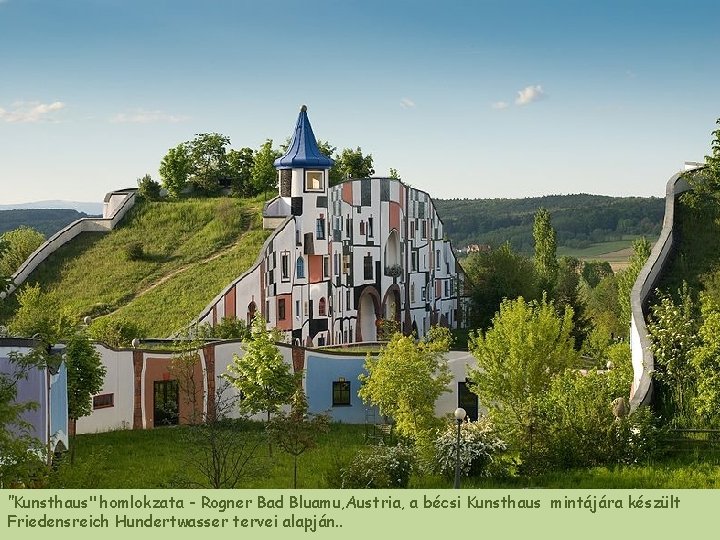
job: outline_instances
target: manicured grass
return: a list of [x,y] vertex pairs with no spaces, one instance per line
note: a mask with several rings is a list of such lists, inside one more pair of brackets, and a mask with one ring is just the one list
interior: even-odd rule
[[[186,479],[202,481],[202,477],[193,469],[185,444],[191,427],[178,426],[143,430],[128,430],[76,436],[75,466],[81,476],[87,473],[84,463],[93,463],[93,472],[88,481],[98,488],[167,488],[182,485]],[[298,462],[298,488],[326,488],[325,476],[336,461],[350,459],[365,443],[365,425],[332,424],[330,432],[321,436],[317,447],[300,456]],[[267,444],[262,442],[256,451],[255,474],[241,482],[237,488],[293,488],[293,458],[275,447],[270,458]],[[243,422],[239,437],[257,438],[263,435],[263,423]]]
[[[251,266],[270,232],[261,229],[262,200],[258,199],[211,198],[160,202],[139,202],[128,214],[118,228],[109,233],[84,233],[50,256],[30,277],[26,283],[40,283],[43,292],[55,295],[62,307],[79,318],[85,315],[100,316],[110,313],[114,316],[125,316],[144,329],[148,337],[166,337],[185,326],[227,285]],[[128,247],[136,243],[142,244],[142,256],[132,259],[127,256]],[[16,306],[16,302],[8,302],[3,308],[2,318],[8,320]]]
[[[78,436],[75,442],[75,463],[72,469],[65,470],[63,483],[56,480],[55,486],[106,488],[173,488],[183,484],[185,480],[201,479],[188,463],[187,434],[193,428],[181,426],[144,430],[129,430]],[[716,452],[694,453],[637,464],[550,472],[544,475],[530,478],[464,478],[462,488],[503,489],[524,488],[667,488],[720,488],[720,454]],[[348,461],[365,443],[365,425],[332,424],[330,432],[320,437],[318,447],[300,456],[298,488],[326,488],[328,476],[339,462]],[[276,448],[270,458],[266,444],[261,444],[257,451],[256,473],[239,484],[239,488],[292,488],[293,458]],[[410,488],[451,488],[452,480],[439,476],[420,476],[416,474],[411,478]],[[241,424],[238,437],[255,437],[263,435],[263,424],[250,422]]]

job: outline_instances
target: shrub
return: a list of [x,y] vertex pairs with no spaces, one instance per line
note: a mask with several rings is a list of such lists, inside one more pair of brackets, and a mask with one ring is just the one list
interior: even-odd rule
[[616,429],[617,437],[622,446],[622,450],[618,457],[618,461],[630,464],[646,461],[651,458],[657,453],[663,430],[658,427],[659,421],[648,406],[641,406],[627,417],[618,420]]
[[[505,451],[507,447],[505,443],[495,432],[494,426],[488,418],[482,418],[475,422],[465,422],[461,424],[460,435],[460,473],[465,476],[489,476],[489,467],[497,455]],[[435,441],[436,461],[436,467],[441,474],[450,477],[454,476],[457,456],[457,423],[451,422]]]
[[244,341],[248,341],[252,338],[250,330],[244,320],[233,318],[229,318],[223,317],[219,323],[213,326],[208,323],[204,323],[198,327],[198,336],[205,339],[210,339],[214,338],[223,339],[240,339]]
[[332,487],[337,487],[347,489],[362,489],[367,488],[374,489],[407,488],[413,467],[414,457],[412,450],[408,447],[399,444],[395,446],[378,445],[362,450],[356,454],[350,463],[344,466],[336,464],[335,468],[334,481],[330,481]]
[[149,174],[147,174],[138,180],[138,195],[146,199],[151,201],[160,199],[161,189],[159,182],[154,181]]
[[94,320],[90,326],[88,331],[92,339],[102,342],[111,347],[129,347],[133,339],[141,337],[145,335],[144,330],[137,324],[121,317],[103,317]]

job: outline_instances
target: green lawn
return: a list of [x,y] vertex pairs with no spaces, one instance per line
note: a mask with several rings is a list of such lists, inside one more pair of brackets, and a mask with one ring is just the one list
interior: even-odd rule
[[[52,487],[132,488],[173,488],[181,486],[189,479],[201,480],[188,456],[187,438],[189,427],[168,427],[151,430],[130,430],[78,436],[75,443],[75,464],[54,477]],[[692,453],[648,463],[552,472],[533,478],[482,479],[463,479],[463,488],[720,488],[720,453],[703,454]],[[320,439],[319,446],[299,458],[298,486],[302,488],[327,488],[326,478],[338,463],[348,460],[365,445],[366,427],[362,425],[332,424],[331,431]],[[266,444],[258,447],[255,474],[242,481],[237,488],[292,488],[292,459],[276,448],[270,458]],[[411,477],[410,488],[451,488],[452,481],[440,476],[416,476]],[[238,435],[239,441],[262,435],[262,423],[242,423]]]
[[[139,202],[128,214],[118,228],[109,233],[84,233],[55,252],[27,280],[28,284],[39,283],[43,292],[55,295],[62,307],[79,319],[86,314],[95,317],[106,315],[126,317],[145,330],[147,337],[165,337],[187,325],[227,285],[251,266],[270,232],[261,229],[261,199],[210,198],[157,202]],[[9,320],[17,306],[14,297],[1,308],[0,319]],[[142,245],[142,256],[133,259],[127,256],[128,247],[138,243]]]

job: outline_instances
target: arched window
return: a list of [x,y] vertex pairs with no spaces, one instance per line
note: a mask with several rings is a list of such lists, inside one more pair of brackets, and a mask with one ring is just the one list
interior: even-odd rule
[[296,265],[296,278],[305,278],[305,269],[304,260],[302,256],[301,256],[297,258]]
[[321,297],[318,303],[318,313],[320,317],[322,317],[326,316],[326,301],[324,297]]

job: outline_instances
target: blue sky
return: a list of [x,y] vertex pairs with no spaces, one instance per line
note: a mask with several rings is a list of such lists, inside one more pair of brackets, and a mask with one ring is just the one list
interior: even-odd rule
[[334,1],[274,2],[153,0],[0,0],[0,204],[52,199],[99,201],[108,190],[136,185],[136,179],[148,172],[156,178],[159,162],[168,149],[205,131],[228,134],[234,147],[258,147],[267,137],[281,143],[292,131],[300,106],[305,103],[316,135],[340,148],[358,146],[373,155],[377,176],[396,168],[404,180],[436,197],[513,197],[582,192],[615,195],[663,195],[665,181],[688,160],[701,160],[708,153],[716,118],[720,117],[720,31],[720,2],[712,1],[460,1]]

